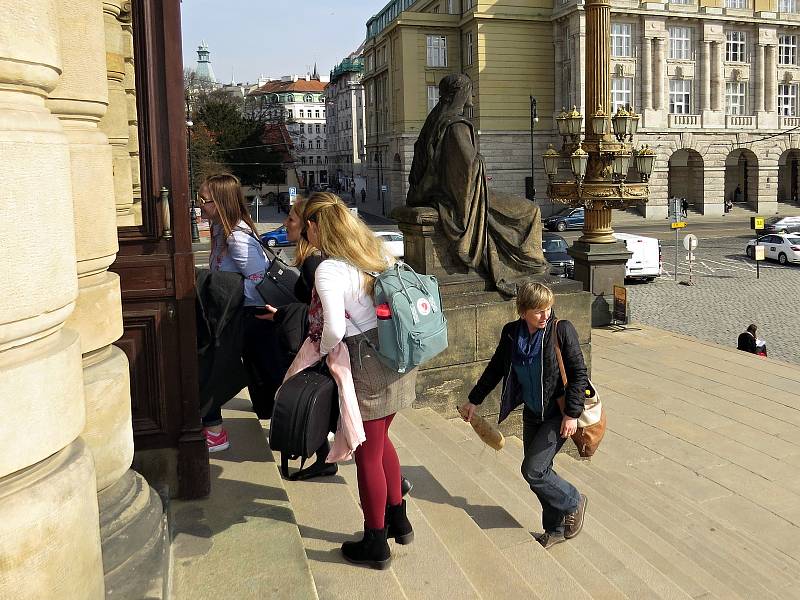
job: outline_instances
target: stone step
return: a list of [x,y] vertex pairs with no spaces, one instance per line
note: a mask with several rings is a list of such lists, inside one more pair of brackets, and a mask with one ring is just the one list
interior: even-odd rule
[[[573,553],[582,554],[582,568],[570,571],[574,577],[585,576],[586,580],[580,580],[584,587],[597,586],[599,579],[605,578],[612,589],[591,590],[592,597],[663,598],[689,598],[688,594],[641,557],[618,536],[609,528],[587,513],[587,520],[579,542],[569,543],[554,547],[549,553],[566,567],[574,561]],[[523,522],[530,522],[533,515],[537,522],[540,517],[538,503],[519,472],[522,457],[512,457],[504,451],[497,453],[495,471],[500,471],[499,477],[507,486],[510,496],[504,496],[503,506],[515,511]],[[461,429],[466,438],[459,443],[465,447],[469,444],[475,452],[476,438],[469,425],[454,419],[447,426]],[[600,573],[585,573],[587,563],[594,565]],[[519,442],[518,438],[508,437],[507,445],[513,441]],[[511,501],[515,502],[518,508],[511,509]],[[439,433],[446,434],[441,428]],[[479,448],[476,452],[485,452]],[[538,522],[534,526],[540,529]]]
[[[776,598],[772,590],[795,585],[790,566],[771,548],[762,548],[722,523],[711,518],[691,499],[673,492],[668,484],[653,487],[652,482],[645,482],[635,476],[640,465],[643,472],[652,471],[655,464],[661,460],[652,453],[649,459],[636,458],[630,467],[624,457],[641,457],[641,450],[629,450],[630,445],[615,444],[616,434],[609,432],[602,451],[591,461],[578,462],[557,456],[556,465],[577,477],[599,487],[631,516],[670,543],[682,549],[699,565],[716,578],[732,582],[743,591],[745,597]],[[509,452],[521,458],[522,453],[521,442],[510,437]],[[619,494],[619,490],[625,490],[625,495]],[[586,472],[592,474],[587,480]]]
[[174,500],[170,503],[173,566],[172,579],[172,598],[176,600],[215,600],[220,598],[253,599],[315,600],[318,596],[295,516],[294,507],[290,504],[272,453],[268,449],[264,431],[247,401],[237,398],[227,404],[222,416],[231,441],[231,449],[210,455],[211,494],[207,499],[190,501]]

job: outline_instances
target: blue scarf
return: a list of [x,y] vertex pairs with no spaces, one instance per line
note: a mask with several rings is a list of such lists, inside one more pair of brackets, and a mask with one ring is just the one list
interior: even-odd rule
[[533,334],[529,333],[527,323],[522,319],[520,319],[516,339],[516,343],[512,359],[513,364],[520,365],[531,365],[538,357],[541,351],[541,342],[545,329],[537,329]]

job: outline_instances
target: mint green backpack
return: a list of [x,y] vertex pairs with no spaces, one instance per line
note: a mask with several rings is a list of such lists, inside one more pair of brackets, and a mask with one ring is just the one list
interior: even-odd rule
[[375,277],[374,288],[374,299],[378,321],[378,346],[374,348],[383,364],[399,373],[404,373],[430,360],[447,348],[447,322],[442,309],[438,281],[434,276],[420,275],[401,260],[382,273],[370,273]]

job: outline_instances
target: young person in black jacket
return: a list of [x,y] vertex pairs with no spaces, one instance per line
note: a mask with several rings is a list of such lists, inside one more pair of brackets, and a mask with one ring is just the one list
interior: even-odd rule
[[[553,312],[554,294],[546,285],[528,282],[518,288],[516,303],[520,319],[505,324],[496,351],[461,409],[464,420],[468,421],[488,394],[503,380],[499,418],[500,423],[519,405],[523,405],[523,432],[524,456],[521,468],[522,474],[541,503],[544,533],[537,540],[546,548],[576,536],[582,529],[587,499],[574,486],[557,475],[553,468],[553,459],[564,443],[577,430],[577,419],[583,410],[585,391],[588,385],[587,373],[577,334],[573,325],[568,321],[557,321]],[[558,336],[568,383],[565,391],[557,361],[554,334]],[[563,413],[558,403],[564,397]]]

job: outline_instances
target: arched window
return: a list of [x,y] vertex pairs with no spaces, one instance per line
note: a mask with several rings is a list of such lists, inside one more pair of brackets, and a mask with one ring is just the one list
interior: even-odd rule
[[270,98],[270,103],[275,104],[277,104],[279,99],[278,96],[279,95],[271,95]]
[[289,96],[288,94],[287,101],[290,102],[295,102],[294,97],[291,93]]
[[313,96],[310,94],[306,94],[304,97],[304,101],[307,102],[313,102]]

